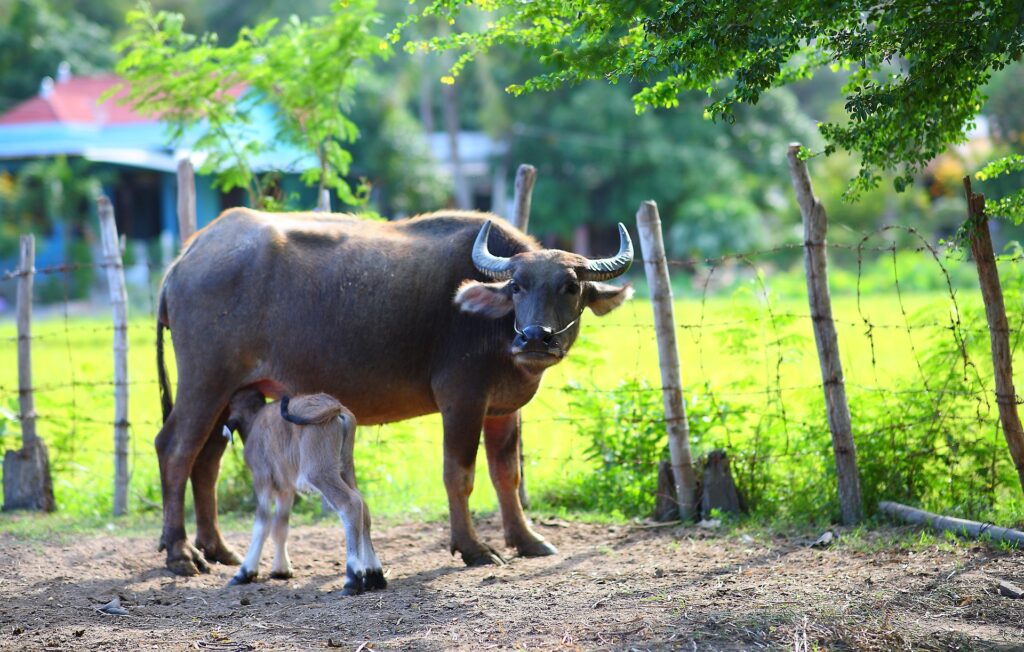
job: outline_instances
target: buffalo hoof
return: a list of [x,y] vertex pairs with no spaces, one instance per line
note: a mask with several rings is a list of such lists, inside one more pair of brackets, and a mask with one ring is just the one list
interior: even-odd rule
[[195,576],[201,573],[209,573],[210,569],[199,550],[186,541],[183,540],[168,547],[166,566],[174,574],[187,577]]
[[278,571],[271,571],[270,578],[278,580],[287,580],[293,578],[293,572],[289,569],[290,570]]
[[378,568],[378,569],[365,571],[364,580],[364,586],[365,590],[381,590],[387,588],[387,581],[384,575],[383,570]]
[[556,547],[544,540],[542,539],[515,546],[518,554],[523,557],[539,557],[555,555],[559,552]]
[[235,574],[228,583],[229,586],[243,585],[252,583],[258,575],[258,569],[249,570],[242,566]]
[[365,575],[363,571],[354,571],[350,566],[346,566],[346,580],[341,593],[346,596],[351,596],[363,593],[365,589]]
[[210,544],[204,544],[197,540],[195,545],[198,549],[202,550],[206,561],[231,566],[237,566],[241,564],[242,560],[227,544],[222,541]]
[[478,547],[471,549],[460,551],[464,562],[467,566],[477,566],[496,565],[501,566],[506,564],[505,559],[495,550],[486,544],[480,543]]

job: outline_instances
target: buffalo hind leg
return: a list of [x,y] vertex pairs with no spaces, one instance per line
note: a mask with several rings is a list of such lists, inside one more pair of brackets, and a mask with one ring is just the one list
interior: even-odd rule
[[209,435],[192,468],[191,479],[196,518],[196,547],[204,553],[206,560],[226,565],[240,565],[241,559],[224,540],[218,526],[217,495],[216,485],[222,457],[228,441],[222,434],[223,416]]
[[520,481],[519,455],[520,433],[518,412],[503,416],[489,417],[484,420],[484,440],[491,479],[499,502],[506,543],[517,550],[520,555],[530,557],[557,554],[557,549],[531,529],[523,511],[518,492]]
[[184,383],[179,383],[179,396],[178,401],[158,435],[155,442],[159,462],[163,503],[163,527],[159,549],[167,551],[166,565],[173,573],[184,576],[191,576],[210,571],[201,552],[187,540],[184,524],[184,501],[186,484],[191,474],[193,465],[218,417],[226,399],[220,400],[218,394],[202,388],[195,389]]
[[505,563],[500,554],[493,548],[481,541],[475,531],[469,509],[469,497],[473,490],[476,459],[483,419],[483,415],[475,409],[447,409],[442,412],[444,435],[444,481],[448,497],[451,533],[450,548],[452,554],[459,550],[466,565],[473,566],[492,564],[501,565]]

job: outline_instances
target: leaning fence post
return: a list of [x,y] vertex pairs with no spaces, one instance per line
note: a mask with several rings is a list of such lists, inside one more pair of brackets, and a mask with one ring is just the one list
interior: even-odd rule
[[673,297],[662,235],[661,224],[657,206],[654,201],[643,201],[636,216],[645,270],[651,296],[658,347],[663,398],[671,462],[679,515],[682,520],[692,520],[696,515],[696,480],[689,443],[689,427],[681,387],[682,381],[674,321]]
[[7,451],[4,456],[3,473],[4,511],[23,509],[51,512],[56,510],[46,446],[36,433],[36,418],[32,382],[31,353],[31,324],[34,265],[34,235],[21,236],[16,304],[19,404],[22,435],[22,449],[18,451]]
[[963,181],[967,198],[969,236],[972,255],[975,261],[988,324],[995,379],[996,399],[1005,438],[1023,489],[1024,487],[1024,433],[1017,407],[1017,399],[1012,376],[1012,351],[1010,347],[1008,322],[991,237],[985,212],[985,195],[972,192],[970,177],[964,177]]
[[114,460],[115,468],[113,514],[118,517],[126,513],[129,476],[128,471],[128,383],[127,360],[128,345],[127,340],[127,297],[122,260],[113,208],[108,198],[100,196],[97,201],[101,238],[113,317],[114,385],[115,412],[114,433]]
[[179,226],[179,235],[182,248],[197,230],[197,219],[195,177],[194,169],[189,158],[185,157],[180,160],[177,167],[177,210]]
[[788,151],[788,158],[791,175],[804,226],[805,268],[809,304],[820,364],[829,426],[831,434],[836,467],[841,520],[843,524],[850,525],[859,521],[862,513],[861,494],[855,444],[853,440],[851,418],[847,400],[836,331],[833,319],[828,281],[826,252],[827,216],[823,206],[814,195],[806,165],[799,155],[801,148],[798,144],[791,144]]
[[[536,168],[528,164],[521,164],[517,170],[514,189],[514,197],[511,224],[524,233],[526,233],[529,221],[532,199],[532,192],[536,178]],[[521,411],[517,411],[515,419],[518,442],[518,447],[520,479],[518,492],[521,504],[525,508],[529,508],[529,498],[525,483],[525,469],[522,436],[522,426]]]
[[331,206],[330,191],[325,188],[319,191],[317,206],[312,210],[315,212],[322,212],[331,213]]

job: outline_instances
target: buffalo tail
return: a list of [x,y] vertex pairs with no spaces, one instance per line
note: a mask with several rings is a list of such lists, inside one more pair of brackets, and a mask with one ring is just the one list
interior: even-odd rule
[[166,316],[166,301],[162,293],[160,299],[160,308],[157,323],[156,345],[159,388],[163,420],[166,423],[173,407],[164,355],[164,331],[167,327],[163,320]]

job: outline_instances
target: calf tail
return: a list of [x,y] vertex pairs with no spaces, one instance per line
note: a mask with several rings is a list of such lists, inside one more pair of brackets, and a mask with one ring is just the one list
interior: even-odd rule
[[343,414],[343,409],[340,403],[329,395],[321,393],[297,397],[293,400],[288,395],[281,398],[280,409],[282,418],[291,423],[298,425],[309,425],[322,424]]
[[164,322],[166,318],[166,300],[161,292],[159,312],[157,322],[157,331],[156,344],[158,380],[163,420],[166,424],[173,406],[164,354],[164,331],[167,327]]

